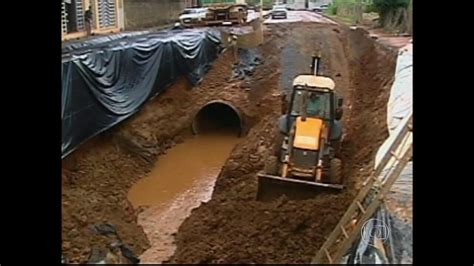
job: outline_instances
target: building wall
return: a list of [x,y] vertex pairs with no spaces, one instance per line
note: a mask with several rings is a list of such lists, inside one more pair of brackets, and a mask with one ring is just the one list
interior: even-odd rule
[[123,0],[124,2],[125,30],[133,30],[159,26],[171,23],[177,20],[180,12],[185,8],[185,0]]
[[185,0],[185,7],[189,7],[187,8],[193,7],[197,7],[199,6],[201,1],[197,0]]
[[203,0],[201,1],[203,6],[206,6],[214,4],[235,4],[236,0]]

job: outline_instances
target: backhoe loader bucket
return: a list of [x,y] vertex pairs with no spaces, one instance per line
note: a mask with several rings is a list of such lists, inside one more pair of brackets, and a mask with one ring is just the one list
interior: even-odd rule
[[258,175],[258,181],[257,200],[261,201],[265,201],[274,199],[284,195],[288,198],[297,200],[304,199],[311,199],[318,195],[323,194],[339,193],[344,187],[343,185],[321,183],[317,182],[277,176],[260,173]]

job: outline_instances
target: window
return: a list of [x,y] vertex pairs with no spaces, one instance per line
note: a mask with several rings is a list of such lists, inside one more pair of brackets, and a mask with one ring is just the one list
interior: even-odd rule
[[97,0],[98,10],[98,15],[99,19],[98,24],[101,28],[106,28],[115,27],[116,25],[116,11],[115,0]]
[[[324,92],[312,92],[301,90],[297,90],[294,97],[292,106],[291,115],[301,115],[301,107],[305,99],[306,101],[306,115],[309,117],[317,117],[325,119],[331,119],[331,100],[330,93]],[[306,93],[305,97],[302,96]]]

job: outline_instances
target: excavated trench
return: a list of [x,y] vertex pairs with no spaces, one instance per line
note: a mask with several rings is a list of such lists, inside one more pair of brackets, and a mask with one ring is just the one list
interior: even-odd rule
[[345,98],[343,122],[346,129],[342,148],[343,172],[347,188],[344,192],[334,195],[320,195],[312,199],[300,200],[293,200],[283,196],[274,201],[260,202],[255,200],[256,188],[256,174],[263,166],[265,155],[275,137],[275,121],[279,114],[262,114],[262,119],[250,131],[247,137],[234,150],[220,173],[215,185],[212,199],[193,211],[180,227],[176,238],[177,248],[169,263],[308,263],[334,227],[352,200],[362,181],[371,170],[376,150],[388,134],[386,127],[386,107],[395,66],[396,51],[385,48],[373,42],[363,30],[351,30],[345,27],[311,24],[272,25],[269,30],[282,41],[266,40],[280,47],[278,54],[271,55],[280,57],[280,66],[274,70],[275,76],[270,78],[275,91],[288,90],[289,82],[298,73],[308,73],[309,57],[320,51],[322,55],[323,72],[337,81],[336,91]]
[[[145,262],[200,263],[308,263],[347,207],[362,178],[370,171],[376,149],[387,135],[385,111],[395,65],[396,53],[374,43],[365,32],[332,25],[293,23],[272,25],[265,29],[265,43],[257,49],[264,61],[247,79],[232,79],[232,55],[226,52],[218,58],[200,85],[192,89],[185,79],[181,79],[159,96],[150,101],[138,114],[116,128],[89,141],[63,161],[63,253],[70,262],[88,262],[104,256],[110,243],[119,239]],[[264,156],[275,138],[276,119],[280,114],[280,100],[288,79],[292,79],[296,73],[308,72],[310,55],[320,50],[323,56],[324,74],[335,78],[338,93],[345,97],[343,122],[346,128],[342,152],[347,190],[341,194],[296,201],[282,197],[272,202],[255,202],[256,174],[263,166]],[[105,224],[114,228],[113,232],[99,231]]]
[[227,102],[216,100],[205,104],[196,114],[192,123],[192,129],[195,136],[172,148],[166,154],[161,156],[147,177],[142,179],[131,188],[128,197],[135,209],[147,206],[145,211],[139,215],[138,222],[143,228],[152,246],[140,256],[141,263],[160,263],[170,257],[175,249],[173,236],[183,221],[190,213],[192,209],[198,207],[201,202],[206,202],[210,199],[216,177],[233,147],[239,142],[242,132],[243,124],[238,109]]

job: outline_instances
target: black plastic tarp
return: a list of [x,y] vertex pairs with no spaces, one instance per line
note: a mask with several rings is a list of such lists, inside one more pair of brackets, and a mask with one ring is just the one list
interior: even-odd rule
[[89,39],[84,40],[72,41],[68,41],[63,43],[62,48],[62,52],[63,56],[64,56],[71,52],[77,54],[81,49],[88,48],[98,49],[111,44],[115,41],[123,40],[127,38],[132,38],[134,37],[151,33],[150,31],[143,31],[139,32],[129,32],[119,33],[111,35],[99,36],[95,36]]
[[[364,224],[361,235],[349,251],[349,255],[344,259],[342,263],[349,264],[412,264],[413,253],[412,248],[413,241],[412,238],[413,231],[412,222],[405,221],[398,215],[391,212],[383,203],[373,217]],[[396,190],[386,197],[398,200],[397,202],[406,204],[412,196],[412,179],[413,181],[412,163],[410,162],[405,168],[391,188]],[[377,238],[382,245],[374,244]]]
[[221,49],[220,41],[218,32],[204,29],[200,30],[176,30],[132,36],[102,38],[102,41],[93,40],[84,42],[80,44],[76,43],[63,47],[62,79],[62,158],[66,156],[84,141],[113,126],[134,114],[147,100],[161,92],[169,85],[179,77],[185,75],[193,85],[200,81]]

